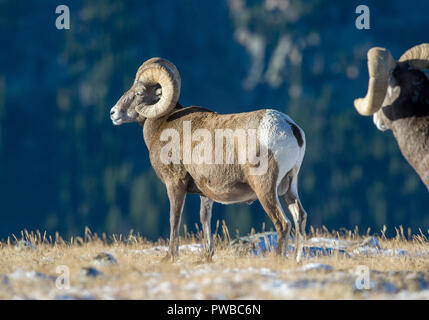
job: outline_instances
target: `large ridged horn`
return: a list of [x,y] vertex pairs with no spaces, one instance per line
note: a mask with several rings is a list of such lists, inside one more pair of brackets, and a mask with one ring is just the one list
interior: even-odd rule
[[429,45],[428,43],[424,43],[413,47],[405,52],[401,57],[399,61],[402,62],[406,62],[411,66],[416,69],[422,70],[428,68],[429,68]]
[[156,118],[161,117],[169,113],[177,104],[180,94],[181,79],[176,67],[170,62],[161,58],[153,58],[146,61],[138,70],[135,81],[140,81],[146,85],[155,85],[159,84],[161,86],[162,94],[160,100],[156,103],[152,105],[139,105],[134,109],[141,115],[146,118]]
[[394,68],[396,64],[391,54],[386,48],[374,47],[369,50],[367,55],[368,59],[369,82],[367,95],[363,98],[355,99],[354,105],[359,114],[366,116],[371,115],[378,111],[380,109],[385,98],[388,86],[388,82],[390,71]]
[[173,72],[175,76],[178,79],[179,83],[179,87],[181,83],[181,78],[179,73],[177,69],[174,64],[167,60],[162,58],[156,57],[154,57],[144,62],[140,67],[137,72],[136,77],[136,81],[137,81],[141,74],[142,70],[148,66],[149,65],[154,63],[158,63],[167,65]]

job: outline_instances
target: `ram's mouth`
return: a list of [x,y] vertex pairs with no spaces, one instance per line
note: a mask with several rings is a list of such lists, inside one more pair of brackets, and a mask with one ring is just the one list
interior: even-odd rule
[[123,123],[123,119],[121,118],[114,118],[112,115],[111,117],[112,123],[115,125],[119,125]]

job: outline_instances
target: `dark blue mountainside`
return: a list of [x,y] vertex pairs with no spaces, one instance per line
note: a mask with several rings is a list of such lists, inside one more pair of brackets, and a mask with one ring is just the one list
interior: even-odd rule
[[[429,40],[429,2],[413,0],[371,1],[272,0],[258,1],[243,0],[121,1],[61,1],[70,7],[70,30],[57,30],[55,26],[57,1],[0,0],[0,240],[23,229],[58,232],[65,236],[82,233],[85,226],[96,232],[125,233],[132,229],[151,239],[169,236],[168,201],[164,186],[158,181],[149,164],[148,156],[139,125],[112,126],[108,111],[133,82],[136,70],[147,59],[154,56],[166,57],[178,67],[182,78],[181,103],[199,105],[221,112],[238,112],[270,107],[288,113],[306,132],[307,150],[300,176],[301,199],[309,215],[308,225],[338,229],[342,227],[378,230],[385,224],[390,231],[399,224],[416,232],[429,229],[429,196],[423,184],[402,156],[390,131],[382,133],[372,124],[372,119],[359,116],[353,108],[353,100],[365,94],[367,87],[366,51],[373,46],[387,47],[397,59],[409,47]],[[230,231],[237,229],[244,235],[253,227],[260,231],[262,222],[271,225],[259,203],[253,205],[215,206],[213,220],[225,219]],[[183,221],[191,231],[199,220],[199,200],[197,196],[188,196]],[[355,28],[356,8],[360,4],[367,4],[371,11],[371,30],[359,30]]]

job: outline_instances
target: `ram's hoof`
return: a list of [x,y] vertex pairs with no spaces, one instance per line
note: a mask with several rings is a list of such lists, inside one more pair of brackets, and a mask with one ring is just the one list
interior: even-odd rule
[[300,264],[302,261],[302,249],[301,252],[298,253],[298,251],[295,256],[296,262]]
[[212,249],[204,249],[201,255],[201,260],[205,262],[212,262],[214,253],[214,250]]

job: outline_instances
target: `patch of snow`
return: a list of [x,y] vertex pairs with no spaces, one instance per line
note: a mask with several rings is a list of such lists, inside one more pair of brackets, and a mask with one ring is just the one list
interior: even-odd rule
[[188,274],[192,276],[199,276],[207,274],[213,271],[212,268],[207,265],[202,265],[192,270],[188,270]]
[[156,272],[146,272],[142,274],[143,276],[153,278],[157,278],[161,277],[161,274]]
[[[304,243],[303,252],[303,256],[308,258],[320,256],[329,256],[337,254],[348,257],[352,257],[356,255],[372,255],[379,254],[385,256],[390,256],[399,257],[407,255],[407,251],[399,248],[382,250],[377,237],[369,237],[361,242],[342,240],[336,238],[314,237],[309,239]],[[277,241],[275,233],[269,233],[265,234],[258,234],[258,241],[253,240],[257,247],[252,251],[256,255],[262,255],[267,251],[275,250]],[[290,245],[288,251],[294,251],[294,245]],[[423,255],[428,254],[425,252],[421,252],[417,254]],[[243,241],[250,237],[243,237]]]
[[167,281],[166,281],[159,283],[149,290],[151,294],[155,295],[162,294],[171,294],[172,290],[172,286],[173,287],[171,283]]
[[168,251],[168,247],[164,246],[158,246],[150,248],[139,250],[131,250],[131,252],[139,254],[147,254],[149,255],[161,253],[165,253]]
[[[165,253],[169,250],[167,246],[157,246],[151,248],[140,250],[130,250],[130,252],[138,254],[147,254],[149,255],[161,253]],[[189,252],[193,252],[197,253],[201,251],[203,249],[203,245],[201,244],[185,244],[187,245],[183,245],[179,246],[179,253],[180,251]]]
[[185,278],[189,278],[190,276],[187,270],[183,269],[179,272],[179,274],[180,276]]
[[380,252],[380,250],[375,248],[367,247],[361,247],[354,249],[352,253],[355,255],[370,255],[379,254]]
[[312,246],[308,246],[303,248],[303,256],[306,257],[330,256],[337,254],[342,255],[350,258],[350,254],[344,249],[339,248],[323,247]]
[[260,270],[260,274],[267,277],[274,277],[278,274],[270,269],[266,268],[261,268]]
[[185,290],[193,291],[196,290],[200,289],[201,285],[194,282],[188,282],[185,286],[181,287]]
[[353,250],[353,254],[358,255],[363,255],[367,256],[372,255],[379,255],[393,257],[399,257],[408,255],[408,252],[405,250],[396,248],[390,249],[381,249],[369,247],[364,246],[366,247],[360,247]]
[[55,280],[56,278],[57,277],[47,275],[43,273],[34,271],[26,271],[19,269],[18,269],[8,275],[9,280],[10,279],[21,280]]
[[269,292],[273,297],[278,298],[289,299],[294,297],[294,290],[290,287],[289,283],[279,279],[275,279],[273,280],[265,281],[260,284],[259,289],[266,292]]
[[203,278],[201,282],[202,285],[207,286],[212,285],[214,281],[215,280],[210,277],[205,277],[207,278]]
[[247,271],[254,274],[261,275],[265,277],[275,277],[279,274],[278,273],[268,268],[255,268],[249,267],[246,269],[242,270],[238,270],[235,272],[240,272]]
[[322,270],[327,271],[332,271],[333,269],[333,267],[327,264],[317,263],[309,263],[298,269],[298,271],[305,272],[309,271],[313,271],[317,270],[318,271]]
[[179,246],[179,251],[186,251],[195,252],[199,252],[203,249],[203,245],[201,244],[186,244],[188,245],[183,245]]
[[409,300],[429,300],[429,290],[424,290],[417,292],[410,292],[406,290],[403,290],[398,293],[393,295],[389,295],[389,299]]
[[149,288],[155,287],[155,286],[159,284],[159,279],[154,278],[151,278],[147,279],[144,283],[145,286]]
[[428,255],[429,255],[429,251],[427,250],[418,250],[416,253],[417,256],[423,256],[421,257]]
[[351,243],[349,241],[336,239],[337,238],[312,237],[314,238],[312,238],[308,239],[307,243],[320,246],[335,248],[339,248],[344,249],[348,247]]
[[42,257],[41,256],[40,261],[50,262],[54,262],[55,260],[55,258],[51,257]]
[[395,249],[392,249],[382,250],[382,255],[387,256],[404,256],[408,254],[408,252],[406,250],[394,248]]

